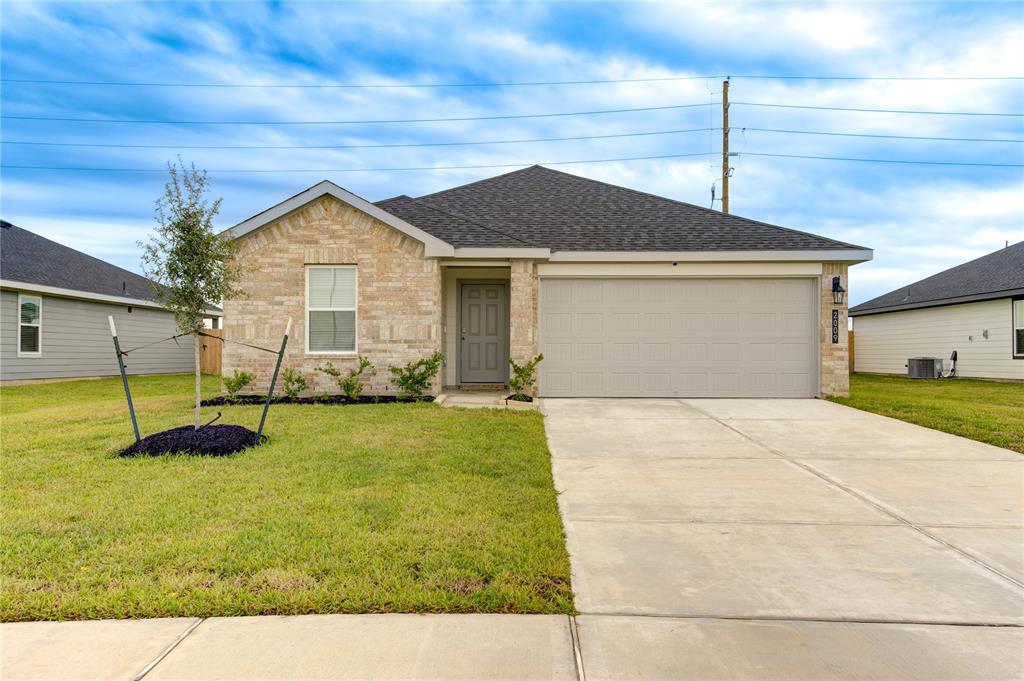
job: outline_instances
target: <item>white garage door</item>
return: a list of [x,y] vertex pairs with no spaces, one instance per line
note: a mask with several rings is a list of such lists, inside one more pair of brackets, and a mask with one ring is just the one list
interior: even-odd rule
[[807,397],[817,394],[817,307],[815,279],[553,279],[540,280],[540,347],[546,359],[540,364],[539,394],[550,397],[739,397],[752,396]]

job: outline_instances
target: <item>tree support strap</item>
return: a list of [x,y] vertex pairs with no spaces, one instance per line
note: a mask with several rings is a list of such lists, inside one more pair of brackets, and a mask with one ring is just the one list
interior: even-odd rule
[[198,334],[200,336],[217,339],[223,342],[229,342],[245,346],[251,348],[275,354],[279,354],[279,350],[275,350],[234,340],[221,337],[209,334],[200,331]]

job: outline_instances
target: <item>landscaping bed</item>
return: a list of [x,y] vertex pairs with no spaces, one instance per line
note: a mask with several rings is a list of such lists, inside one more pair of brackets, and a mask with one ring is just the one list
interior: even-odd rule
[[[257,444],[257,433],[244,427],[236,425],[207,425],[197,429],[193,426],[184,426],[164,431],[147,436],[118,453],[124,457],[153,456],[178,453],[211,456],[224,456],[234,454]],[[262,440],[266,441],[266,436],[262,436]]]
[[[0,388],[5,446],[0,468],[5,498],[0,510],[0,616],[3,621],[280,614],[417,612],[572,613],[573,605],[568,560],[541,417],[532,411],[442,409],[430,403],[386,403],[339,410],[330,405],[274,405],[264,427],[269,441],[238,456],[178,456],[123,458],[116,454],[134,440],[119,378]],[[131,377],[140,428],[147,434],[191,423],[191,376]],[[261,406],[219,406],[223,421],[256,429]],[[204,395],[213,397],[220,388],[217,377],[204,377]]]
[[829,397],[832,401],[856,408],[1024,453],[1024,384],[961,378],[945,380],[918,380],[902,377],[865,374],[852,374],[849,397]]
[[[360,405],[402,403],[431,402],[435,399],[432,395],[415,398],[398,397],[393,395],[380,396],[362,395],[356,398],[351,398],[338,394],[327,395],[294,397],[282,395],[275,395],[271,404],[305,404],[328,405]],[[236,405],[263,405],[266,401],[266,395],[248,394],[238,396],[233,399],[225,395],[204,399],[201,404],[205,407]]]

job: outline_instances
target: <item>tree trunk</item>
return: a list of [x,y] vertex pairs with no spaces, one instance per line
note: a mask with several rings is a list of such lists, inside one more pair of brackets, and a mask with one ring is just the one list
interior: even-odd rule
[[201,385],[200,352],[200,337],[198,333],[194,335],[195,383],[195,407],[194,428],[198,430],[200,426]]

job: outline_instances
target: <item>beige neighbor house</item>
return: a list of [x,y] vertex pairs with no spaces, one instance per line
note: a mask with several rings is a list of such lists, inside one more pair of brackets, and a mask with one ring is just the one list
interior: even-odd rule
[[[242,260],[252,269],[243,282],[244,296],[224,302],[226,339],[277,348],[288,316],[295,321],[284,364],[302,371],[318,391],[337,388],[314,369],[325,361],[348,368],[365,354],[379,369],[368,385],[369,393],[393,394],[387,369],[442,351],[446,360],[434,391],[444,386],[505,383],[509,357],[522,362],[542,352],[538,391],[541,396],[707,397],[808,397],[848,393],[847,309],[833,289],[847,285],[847,267],[873,257],[869,249],[535,166],[417,198],[401,196],[371,204],[327,180],[231,228]],[[252,370],[265,390],[275,357],[236,343],[225,343],[223,370]]]
[[1020,242],[977,259],[939,273],[856,306],[850,310],[855,332],[855,371],[888,374],[905,374],[908,358],[922,356],[943,358],[948,371],[951,353],[957,351],[956,376],[994,379],[1024,380],[1024,242]]

